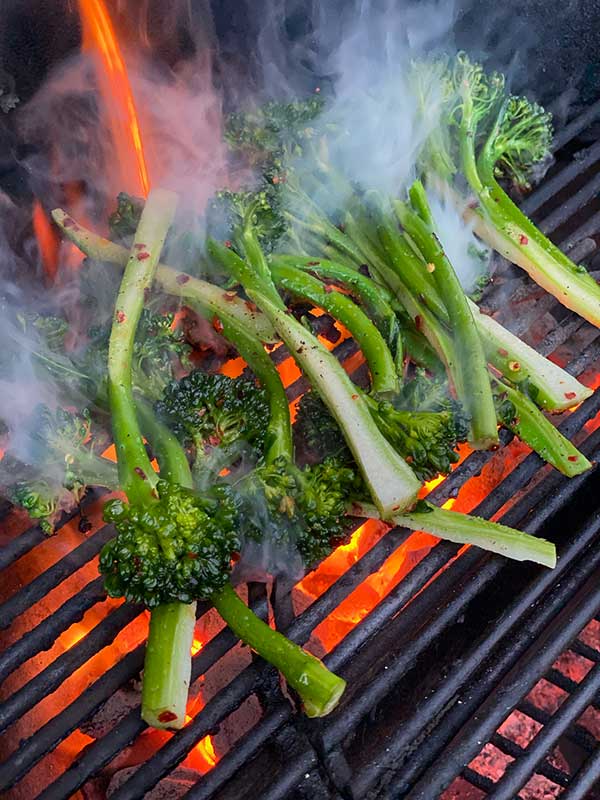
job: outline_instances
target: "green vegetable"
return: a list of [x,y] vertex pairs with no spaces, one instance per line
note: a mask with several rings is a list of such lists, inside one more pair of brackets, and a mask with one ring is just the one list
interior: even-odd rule
[[177,435],[186,448],[193,448],[194,478],[199,481],[202,472],[213,478],[224,468],[228,468],[244,454],[249,455],[254,463],[262,453],[265,445],[265,422],[270,412],[264,389],[257,387],[254,382],[241,378],[232,379],[222,375],[211,375],[196,369],[180,381],[169,384],[157,408],[158,414]]
[[22,443],[18,453],[13,453],[9,444],[6,455],[0,464],[0,474],[12,501],[24,508],[32,518],[40,520],[41,527],[48,533],[52,533],[57,518],[62,510],[68,510],[79,503],[89,486],[101,486],[112,489],[118,488],[118,477],[115,465],[100,455],[109,441],[103,431],[93,429],[90,413],[86,408],[80,414],[59,408],[53,411],[44,405],[39,405],[21,428],[27,432],[25,450]]
[[[531,561],[552,568],[556,566],[556,549],[553,543],[494,522],[477,517],[438,508],[422,500],[414,510],[394,515],[393,523],[413,530],[424,531],[459,544],[471,544],[518,561]],[[354,502],[347,507],[350,514],[360,517],[378,518],[377,510],[372,506],[361,502]]]

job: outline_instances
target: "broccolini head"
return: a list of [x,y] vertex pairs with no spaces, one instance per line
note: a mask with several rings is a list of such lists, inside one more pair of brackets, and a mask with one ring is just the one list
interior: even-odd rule
[[125,240],[134,235],[138,225],[144,205],[144,200],[130,195],[124,192],[120,192],[117,197],[117,208],[109,218],[109,226],[111,234],[111,238],[118,240]]
[[9,496],[12,503],[26,510],[31,519],[38,520],[41,528],[47,534],[53,534],[55,523],[63,507],[67,506],[71,498],[71,494],[67,490],[41,479],[35,480],[18,482],[13,486]]
[[101,486],[113,489],[118,487],[117,466],[100,455],[108,443],[108,438],[104,431],[93,429],[89,411],[85,409],[79,413],[59,408],[53,411],[44,405],[39,405],[24,428],[29,432],[25,441],[21,442],[17,453],[13,453],[9,444],[6,456],[2,463],[2,482],[8,484],[8,492],[12,500],[26,510],[32,518],[39,519],[45,531],[51,534],[60,512],[78,504],[89,486]]
[[208,226],[214,238],[229,242],[243,258],[245,254],[244,234],[250,233],[257,239],[264,252],[270,253],[285,231],[287,226],[282,211],[280,197],[273,184],[263,180],[256,188],[238,191],[222,190],[217,192],[208,209],[207,216]]
[[550,157],[553,134],[552,115],[537,104],[524,97],[511,96],[504,101],[484,152],[493,158],[497,175],[511,178],[521,188],[529,188],[529,177],[535,166],[546,161]]
[[228,464],[222,462],[215,452],[230,453],[234,461],[246,449],[255,461],[262,455],[269,411],[265,390],[252,381],[241,377],[233,378],[218,374],[209,374],[196,369],[185,377],[168,385],[161,400],[157,405],[157,413],[178,437],[185,448],[192,448],[196,469],[209,468],[214,464],[220,465],[216,472]]
[[285,154],[296,155],[302,150],[303,142],[315,136],[313,124],[324,108],[323,98],[319,95],[314,95],[306,99],[290,103],[268,102],[257,109],[231,114],[228,119],[225,130],[225,138],[232,152],[243,159],[248,165],[264,172],[278,171]]
[[[139,322],[135,337],[132,370],[133,386],[152,402],[158,401],[165,388],[174,379],[174,367],[178,364],[185,368],[189,366],[188,358],[191,348],[186,342],[182,331],[174,327],[174,315],[170,313],[163,314],[144,309]],[[86,374],[97,387],[100,400],[106,396],[106,367],[110,334],[110,323],[104,326],[93,328],[89,333],[89,341],[86,347],[77,357],[77,364],[80,370]]]
[[464,124],[474,132],[477,140],[486,135],[493,123],[492,113],[496,111],[504,96],[505,84],[504,76],[497,72],[486,73],[482,65],[471,61],[466,53],[462,52],[456,56],[452,72],[452,81],[455,92],[454,107],[451,117],[458,124]]
[[312,464],[332,455],[350,465],[353,460],[343,435],[337,423],[317,393],[313,391],[307,391],[302,397],[297,407],[296,419],[293,428],[296,451]]
[[234,493],[227,486],[215,486],[203,496],[181,486],[159,481],[157,485],[158,501],[142,508],[116,499],[105,504],[104,519],[115,525],[118,534],[105,545],[100,554],[100,571],[105,577],[106,591],[113,597],[124,596],[128,601],[143,603],[150,608],[163,603],[180,602],[189,603],[197,599],[207,599],[228,582],[232,555],[239,549],[238,528],[238,506]]
[[380,430],[389,442],[410,465],[417,476],[422,480],[428,480],[440,474],[448,474],[452,464],[457,462],[458,456],[455,450],[459,440],[454,414],[449,411],[430,412],[407,411],[399,410],[387,401],[382,401],[371,407],[371,413]]
[[311,565],[326,556],[345,537],[345,506],[351,497],[360,496],[362,484],[358,472],[342,460],[330,457],[318,464],[301,469],[282,456],[271,464],[257,468],[250,476],[242,481],[239,488],[242,505],[243,532],[246,537],[257,540],[267,537],[277,546],[298,552],[306,566]]

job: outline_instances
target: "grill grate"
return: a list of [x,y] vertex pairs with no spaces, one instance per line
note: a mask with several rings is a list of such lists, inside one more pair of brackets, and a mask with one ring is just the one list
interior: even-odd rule
[[[348,696],[334,716],[313,722],[296,715],[281,693],[273,669],[255,659],[217,693],[183,730],[174,735],[110,796],[120,800],[141,798],[168,776],[206,735],[211,734],[250,696],[258,697],[263,713],[254,725],[185,796],[194,800],[213,798],[305,798],[438,797],[457,776],[484,796],[513,799],[535,771],[565,790],[564,798],[585,798],[600,775],[600,750],[594,737],[576,722],[600,689],[600,653],[576,637],[600,611],[597,574],[600,570],[600,513],[590,513],[596,472],[567,481],[531,454],[518,463],[474,511],[486,517],[501,513],[501,521],[541,535],[558,531],[559,563],[554,572],[519,565],[518,569],[472,548],[458,558],[458,546],[439,542],[324,659],[350,681]],[[594,203],[598,188],[599,147],[595,144],[576,159],[561,160],[522,206],[550,232],[558,232],[563,247],[574,247],[600,230],[600,215]],[[547,355],[573,343],[569,372],[579,376],[593,367],[600,356],[600,333],[565,311],[543,292],[536,294],[526,276],[505,264],[484,302],[491,311],[500,311],[507,290],[523,302],[522,330],[541,330],[535,347]],[[91,683],[79,696],[25,740],[0,767],[0,789],[9,790],[119,690],[138,675],[143,663],[143,646],[136,647]],[[11,726],[117,636],[141,611],[133,606],[119,606],[95,625],[81,640],[0,703],[0,729],[10,736]],[[294,616],[288,586],[275,587],[274,613],[292,639],[304,644],[317,626],[369,575],[410,538],[410,531],[391,529],[301,614]],[[45,800],[70,798],[143,733],[146,727],[134,707],[37,795]],[[0,655],[0,673],[5,677],[51,646],[54,640],[104,599],[100,579],[94,579]],[[82,539],[80,545],[0,604],[0,629],[8,628],[35,603],[92,559],[112,532],[107,526]],[[440,504],[492,463],[493,453],[476,451],[430,494]],[[236,646],[235,636],[223,628],[193,657],[193,681],[201,678]],[[487,741],[515,760],[497,784],[468,766]],[[542,724],[541,733],[525,748],[497,732],[513,707]],[[525,696],[544,673],[568,693],[569,698],[554,715],[534,706]],[[547,761],[548,750],[567,735],[587,756],[574,777]],[[7,543],[0,552],[0,569],[7,569],[46,540],[36,526]],[[568,647],[596,664],[579,684],[567,681],[551,667]],[[560,429],[571,438],[600,412],[600,392],[563,417]],[[577,150],[576,138],[600,115],[598,103],[558,134],[557,146]],[[600,430],[586,436],[580,446],[590,459],[600,458]],[[266,619],[268,602],[262,589],[253,596],[255,610]],[[343,361],[353,355],[353,344],[345,340],[333,349]],[[287,387],[290,401],[307,389],[302,378]],[[579,511],[566,528],[565,506]],[[102,496],[97,491],[86,498],[86,509]],[[281,348],[272,354],[277,363],[286,357]],[[512,435],[502,432],[502,444],[509,445]],[[563,196],[573,184],[578,188],[565,201]]]

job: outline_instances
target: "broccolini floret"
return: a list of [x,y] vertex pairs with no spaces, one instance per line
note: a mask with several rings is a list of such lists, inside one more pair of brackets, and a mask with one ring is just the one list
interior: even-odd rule
[[243,377],[233,378],[218,374],[208,374],[198,369],[181,379],[168,385],[161,400],[157,405],[157,413],[174,432],[186,449],[191,449],[196,476],[203,470],[215,475],[222,469],[228,467],[246,453],[256,462],[263,451],[269,409],[265,391],[254,382]]
[[245,536],[251,539],[268,539],[284,550],[296,550],[300,555],[305,565],[309,566],[327,556],[335,545],[344,538],[346,527],[344,522],[346,505],[349,499],[360,495],[362,484],[354,466],[341,459],[330,457],[317,464],[300,468],[282,456],[270,464],[256,469],[249,477],[241,482],[242,517],[246,522],[243,528]]
[[118,534],[101,551],[100,570],[105,576],[105,587],[112,597],[124,596],[128,601],[144,603],[149,609],[164,603],[191,603],[198,598],[207,599],[226,584],[229,578],[232,554],[239,549],[238,526],[238,509],[234,493],[227,486],[215,486],[201,495],[183,487],[160,480],[157,485],[158,501],[148,506],[131,505],[117,499],[105,504],[104,518],[115,525]]
[[9,487],[9,493],[13,502],[27,510],[31,517],[39,520],[46,533],[52,533],[60,512],[79,504],[89,486],[100,486],[112,489],[118,488],[118,477],[115,465],[100,455],[108,443],[105,432],[93,430],[90,413],[86,408],[80,414],[59,408],[53,411],[45,405],[39,405],[24,427],[28,432],[25,444],[21,443],[18,454],[11,452],[10,444],[1,468],[2,479]]

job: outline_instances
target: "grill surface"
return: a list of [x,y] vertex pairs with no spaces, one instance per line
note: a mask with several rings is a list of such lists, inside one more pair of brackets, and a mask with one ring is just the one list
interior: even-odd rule
[[[249,731],[184,796],[191,799],[298,798],[404,798],[434,800],[452,783],[446,798],[516,798],[535,772],[563,791],[562,798],[591,798],[600,773],[600,749],[595,736],[578,721],[600,691],[600,653],[581,632],[600,615],[600,514],[596,497],[598,470],[568,481],[531,454],[518,461],[474,512],[555,540],[560,554],[557,570],[549,571],[522,564],[515,565],[471,547],[457,558],[459,547],[440,541],[324,659],[349,682],[347,695],[336,713],[318,722],[297,715],[282,694],[274,670],[258,659],[248,662],[181,731],[166,740],[111,796],[123,800],[144,797],[178,766],[205,735],[214,734],[250,696],[256,698],[261,710]],[[561,130],[557,138],[558,160],[542,183],[521,205],[562,247],[584,255],[592,270],[600,266],[596,236],[600,231],[600,147],[586,146],[588,129],[600,116],[600,103]],[[577,376],[598,368],[600,334],[533,286],[524,273],[502,262],[482,304],[520,334],[526,332],[539,351],[559,359],[570,352],[569,372]],[[137,678],[144,659],[140,644],[96,678],[77,697],[25,740],[0,766],[0,789],[10,790],[72,732],[83,727],[110,698]],[[141,613],[141,608],[125,605],[113,609],[72,646],[14,692],[0,695],[0,730],[8,742],[14,724],[61,685]],[[277,622],[295,642],[306,643],[317,625],[411,536],[408,530],[391,529],[300,615],[294,615],[289,586],[277,585],[271,597]],[[140,739],[146,727],[137,707],[122,713],[113,728],[95,738],[72,765],[59,774],[36,796],[49,800],[67,799],[100,774],[129,744]],[[0,654],[0,673],[4,679],[51,646],[56,638],[105,600],[100,578],[95,578]],[[106,526],[87,536],[82,534],[76,547],[0,604],[0,628],[9,630],[29,608],[92,560],[112,532]],[[593,460],[600,458],[600,432],[583,429],[600,411],[599,391],[572,413],[561,416],[560,427]],[[457,495],[466,482],[509,454],[473,453],[430,495],[437,504]],[[234,635],[223,628],[193,658],[193,681],[198,681],[237,645]],[[0,568],[7,570],[44,543],[44,534],[35,526],[8,542],[0,552]],[[524,747],[498,731],[514,707],[536,723],[541,732]],[[473,762],[487,742],[513,761],[495,785]],[[530,694],[542,676],[567,697],[555,714],[536,706]],[[578,683],[553,666],[567,649],[593,665]],[[559,768],[548,757],[555,745],[575,748],[574,769]],[[263,587],[252,586],[250,593],[256,612],[267,618],[267,598]],[[334,349],[342,360],[352,355],[354,345],[346,340]],[[287,388],[290,401],[306,388],[301,378]],[[91,493],[83,507],[90,507],[101,495]],[[502,444],[509,446],[512,437],[503,431]]]

